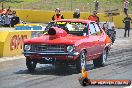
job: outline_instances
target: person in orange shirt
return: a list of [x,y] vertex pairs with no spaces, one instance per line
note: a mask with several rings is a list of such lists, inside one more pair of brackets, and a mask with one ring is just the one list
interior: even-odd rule
[[93,15],[90,15],[88,18],[88,20],[93,20],[91,21],[99,22],[99,17],[97,16],[97,12],[95,11],[93,11]]
[[56,7],[55,12],[57,14],[53,15],[52,19],[53,21],[56,20],[64,19],[63,15],[60,13],[60,9],[58,7],[57,9]]

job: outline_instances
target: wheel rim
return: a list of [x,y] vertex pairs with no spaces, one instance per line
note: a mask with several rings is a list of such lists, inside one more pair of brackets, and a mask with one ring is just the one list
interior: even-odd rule
[[34,62],[32,60],[30,64],[32,65],[30,66],[34,66]]
[[36,67],[36,62],[35,61],[31,61],[30,64],[31,67]]
[[103,64],[105,64],[107,59],[107,53],[105,49],[103,52]]
[[86,57],[85,53],[82,53],[80,57],[81,57],[81,66],[83,66],[83,68],[86,64]]

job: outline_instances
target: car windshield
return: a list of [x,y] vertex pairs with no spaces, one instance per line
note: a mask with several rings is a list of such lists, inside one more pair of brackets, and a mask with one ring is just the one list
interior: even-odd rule
[[67,32],[67,33],[80,36],[84,35],[84,32],[86,28],[86,23],[78,22],[66,22],[58,21],[56,22],[51,22],[46,26],[46,30],[47,30],[52,27],[57,27],[61,28]]

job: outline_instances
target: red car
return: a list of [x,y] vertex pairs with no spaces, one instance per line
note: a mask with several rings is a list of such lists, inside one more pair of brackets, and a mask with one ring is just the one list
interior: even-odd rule
[[53,21],[48,24],[46,28],[46,33],[43,35],[42,36],[31,39],[28,39],[24,41],[24,54],[26,58],[26,64],[29,71],[34,71],[36,67],[37,63],[44,64],[66,65],[72,65],[76,66],[78,72],[80,72],[82,67],[86,67],[86,61],[93,60],[93,63],[95,67],[98,67],[103,66],[106,64],[107,56],[111,46],[111,41],[107,34],[104,31],[99,25],[98,23],[89,20],[73,19],[63,19],[61,20]]

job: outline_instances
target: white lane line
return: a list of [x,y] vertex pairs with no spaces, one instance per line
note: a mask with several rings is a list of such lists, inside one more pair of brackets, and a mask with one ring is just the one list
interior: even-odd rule
[[0,58],[0,62],[10,61],[22,58],[24,58],[24,56],[15,56],[11,57],[2,57]]

